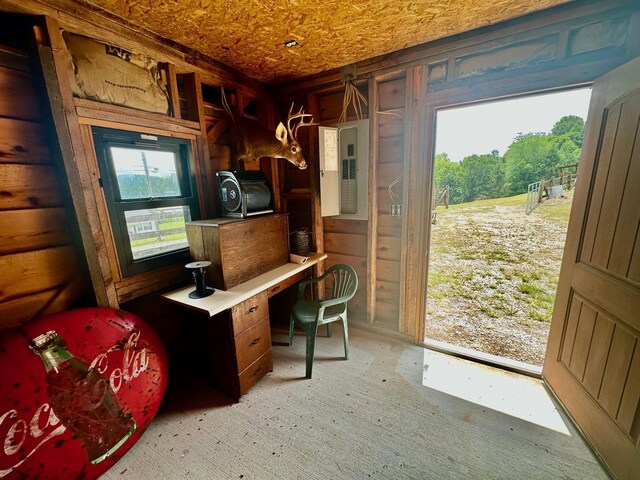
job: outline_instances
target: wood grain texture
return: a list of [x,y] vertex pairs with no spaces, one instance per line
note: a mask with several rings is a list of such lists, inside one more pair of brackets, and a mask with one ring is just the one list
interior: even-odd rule
[[0,170],[0,210],[10,210],[34,208],[55,207],[61,206],[62,202],[58,187],[55,169],[48,165],[36,165],[4,164]]
[[266,317],[236,336],[235,341],[236,356],[238,372],[242,372],[261,356],[271,349],[271,340],[269,319],[268,314]]
[[367,240],[365,235],[359,235],[340,233],[325,233],[324,241],[325,243],[325,253],[335,253],[358,257],[365,256]]
[[386,110],[397,109],[403,113],[405,106],[406,82],[404,78],[401,78],[379,83],[379,93],[380,97],[379,110],[386,111]]
[[379,148],[380,142],[378,133],[379,129],[379,116],[377,112],[379,108],[379,82],[374,78],[370,78],[368,83],[369,87],[369,102],[372,113],[369,124],[369,132],[370,144],[368,164],[368,223],[367,246],[367,322],[372,324],[376,315],[376,298],[375,279],[377,279],[377,242],[378,222],[379,218],[378,211],[378,196],[377,187],[378,183],[377,174],[377,168],[380,156]]
[[400,162],[403,157],[404,147],[404,138],[401,134],[397,136],[380,138],[379,141],[379,164]]
[[228,289],[284,264],[289,262],[288,235],[288,218],[286,214],[275,214],[265,216],[242,219],[219,219],[208,221],[187,223],[187,236],[193,260],[207,260],[213,263],[207,270],[208,277],[213,283],[214,288]]
[[231,308],[231,317],[233,325],[233,332],[235,337],[257,323],[261,320],[269,315],[269,307],[268,303],[267,292],[265,291],[256,295],[245,301],[238,304]]
[[[620,252],[610,252],[620,214],[628,202],[627,208],[637,208],[637,194],[625,195],[638,125],[638,101],[640,97],[640,56],[595,81],[592,94],[580,165],[581,181],[576,186],[550,332],[543,374],[548,383],[580,426],[588,439],[617,478],[631,479],[640,476],[640,406],[635,385],[640,383],[640,371],[633,369],[632,351],[636,348],[640,332],[640,285],[631,279],[611,271],[607,268],[612,253],[631,261],[630,249],[635,248],[635,242],[625,242]],[[636,407],[625,404],[624,419],[620,419],[620,407],[628,387]],[[566,369],[567,349],[571,350],[569,370]],[[637,186],[631,186],[631,192],[637,191]]]
[[[172,132],[195,135],[200,131],[200,123],[196,121],[174,118],[155,113],[146,112],[122,106],[106,104],[85,99],[74,98],[73,101],[76,106],[76,113],[81,119],[91,119],[100,120],[104,122],[111,122],[112,127],[119,125],[132,125],[155,129],[161,129],[168,132]],[[87,124],[86,120],[82,122]]]
[[0,211],[0,251],[0,255],[40,249],[52,246],[60,246],[72,243],[68,223],[67,214],[63,208],[55,208]]
[[0,163],[7,163],[36,164],[50,163],[51,161],[49,149],[46,143],[46,138],[42,126],[38,123],[6,118],[0,118]]
[[[85,290],[84,276],[79,266],[77,253],[71,233],[70,212],[62,207],[64,195],[54,164],[58,159],[49,148],[46,127],[49,117],[41,117],[40,100],[34,75],[31,71],[33,59],[25,54],[20,65],[5,64],[10,56],[0,54],[0,165],[0,268],[2,279],[0,283],[0,329],[18,325],[29,321],[39,315],[61,311],[71,307]],[[29,30],[21,33],[31,35]]]
[[367,235],[367,222],[358,220],[346,220],[329,217],[324,217],[323,220],[324,229],[325,233],[343,233],[361,235]]
[[44,291],[33,293],[4,302],[0,302],[0,329],[15,327],[28,322],[40,316],[66,310],[74,306],[80,296],[86,292],[86,285],[82,275],[76,275],[64,284]]
[[0,65],[0,91],[2,94],[0,97],[0,116],[17,119],[36,121],[41,117],[40,109],[36,93],[30,73],[11,69],[4,66]]
[[193,280],[182,264],[178,264],[131,277],[114,282],[117,298],[119,303],[124,303],[143,296],[170,288]]
[[114,284],[114,276],[110,267],[110,260],[98,212],[98,201],[93,186],[94,181],[89,163],[85,154],[81,128],[76,114],[69,79],[65,74],[63,52],[64,45],[59,24],[51,18],[45,18],[46,27],[51,46],[38,45],[39,60],[42,67],[46,92],[49,102],[60,149],[63,164],[79,229],[94,294],[98,305],[115,307],[119,306]]
[[68,283],[78,272],[77,256],[73,246],[63,246],[7,255],[0,257],[0,269],[4,273],[0,278],[0,303],[20,297],[62,286]]

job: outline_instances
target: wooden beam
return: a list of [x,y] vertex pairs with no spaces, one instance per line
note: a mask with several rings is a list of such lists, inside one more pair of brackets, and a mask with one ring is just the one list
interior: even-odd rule
[[407,91],[406,116],[410,119],[405,138],[405,144],[410,145],[405,161],[403,197],[402,253],[403,263],[401,269],[401,293],[400,316],[402,325],[401,332],[413,337],[416,343],[422,342],[424,335],[425,296],[423,291],[426,287],[426,280],[420,283],[421,268],[426,268],[420,255],[422,245],[427,241],[430,225],[430,211],[425,212],[422,207],[427,203],[420,203],[420,192],[426,187],[426,197],[431,198],[432,168],[424,159],[426,152],[434,137],[425,132],[424,105],[427,86],[428,66],[412,67],[407,72]]
[[98,306],[119,307],[107,254],[97,211],[96,199],[92,187],[83,148],[80,127],[75,111],[69,78],[62,67],[64,60],[62,56],[64,45],[59,25],[54,19],[46,18],[45,22],[51,46],[38,44],[38,52],[43,73],[46,90],[49,98],[54,124],[58,138],[64,166],[78,223],[94,293]]
[[220,136],[228,129],[231,124],[231,119],[228,117],[219,118],[218,121],[206,134],[207,143],[210,144],[216,143]]
[[406,310],[413,307],[407,304],[415,301],[411,292],[406,291],[408,267],[406,260],[409,226],[410,219],[406,212],[409,199],[410,166],[411,156],[417,151],[419,138],[414,135],[418,111],[416,105],[420,92],[416,92],[416,86],[420,84],[416,76],[416,68],[410,68],[406,70],[404,94],[404,142],[402,182],[402,218],[400,272],[400,286],[398,300],[399,315],[398,324],[398,331],[405,334],[411,331],[411,327],[414,320],[406,315]]
[[111,105],[86,99],[74,98],[73,101],[76,107],[76,113],[78,117],[100,120],[117,124],[135,125],[150,128],[161,128],[166,131],[173,132],[191,134],[199,134],[201,129],[199,122],[173,118],[168,116],[134,109],[116,105]]
[[200,201],[201,213],[201,218],[209,218],[214,210],[214,206],[212,196],[213,189],[212,187],[215,181],[215,175],[211,168],[211,164],[207,139],[207,135],[202,92],[202,84],[200,75],[196,73],[185,75],[185,91],[187,103],[187,110],[191,120],[198,122],[200,126],[200,134],[196,140],[197,149],[196,168],[196,179]]
[[171,105],[171,113],[174,118],[181,119],[181,114],[177,81],[175,65],[171,63],[166,63],[167,80],[169,93]]
[[378,131],[379,88],[377,79],[371,78],[368,85],[369,101],[369,135],[370,139],[368,177],[368,209],[367,264],[367,277],[369,280],[367,283],[367,319],[370,324],[374,323],[376,315],[376,297],[375,280],[377,277],[377,236],[378,214],[377,177],[378,149],[378,144],[379,140]]
[[[272,158],[269,160],[269,164],[272,187],[274,198],[274,211],[278,213],[286,212],[282,196],[283,184],[283,164],[285,163]],[[262,124],[275,131],[275,104],[271,99],[267,99],[261,102],[262,109],[259,113],[260,120],[264,120]]]
[[[324,231],[320,201],[320,179],[319,164],[318,141],[318,130],[314,128],[309,129],[309,160],[308,164],[310,179],[312,222],[313,234],[316,251],[320,252],[324,252]],[[317,95],[310,94],[307,100],[309,111],[315,118],[319,118],[319,107]],[[319,267],[319,274],[323,267]]]

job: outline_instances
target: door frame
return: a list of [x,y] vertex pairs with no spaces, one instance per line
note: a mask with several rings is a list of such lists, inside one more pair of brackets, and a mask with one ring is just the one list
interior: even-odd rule
[[427,292],[428,262],[430,248],[431,230],[429,213],[431,204],[435,145],[436,111],[443,108],[532,95],[591,86],[594,80],[619,65],[598,65],[591,69],[578,66],[567,67],[558,71],[535,72],[486,81],[477,78],[472,87],[468,85],[442,89],[431,89],[423,79],[416,101],[418,114],[413,121],[417,123],[417,128],[411,127],[411,144],[418,154],[410,154],[409,177],[415,179],[415,184],[410,185],[407,210],[413,230],[402,237],[407,246],[405,276],[405,305],[407,305],[407,315],[413,315],[416,328],[414,338],[415,344],[422,344],[424,340]]
[[[425,300],[423,318],[423,338],[418,341],[427,348],[488,365],[495,366],[513,372],[538,378],[542,378],[542,367],[534,368],[522,362],[480,351],[474,350],[456,345],[450,347],[442,342],[434,341],[424,338],[427,320],[426,310],[428,297],[428,282],[431,240],[431,223],[427,222],[428,232],[425,240],[427,243],[426,247]],[[592,82],[584,82],[579,84],[559,86],[542,90],[513,92],[503,96],[499,95],[488,99],[475,98],[468,102],[457,102],[453,104],[435,102],[432,107],[433,117],[433,132],[431,137],[431,146],[430,151],[431,155],[429,177],[429,189],[433,190],[434,161],[435,157],[435,136],[437,124],[437,114],[439,110],[454,107],[466,107],[500,101],[532,97],[533,96],[565,92],[578,89],[591,87]],[[427,197],[430,206],[433,193],[431,190]]]

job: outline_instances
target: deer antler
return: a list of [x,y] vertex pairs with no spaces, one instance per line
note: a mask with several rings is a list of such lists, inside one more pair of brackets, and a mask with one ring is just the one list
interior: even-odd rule
[[[288,116],[287,123],[287,129],[292,140],[297,140],[297,133],[298,129],[302,126],[313,126],[319,124],[313,122],[313,115],[311,114],[304,113],[304,107],[301,107],[300,111],[296,114],[292,115],[294,103],[292,103]],[[292,131],[291,126],[291,122],[299,117],[302,120],[297,124]],[[310,122],[305,122],[305,117],[311,117]]]

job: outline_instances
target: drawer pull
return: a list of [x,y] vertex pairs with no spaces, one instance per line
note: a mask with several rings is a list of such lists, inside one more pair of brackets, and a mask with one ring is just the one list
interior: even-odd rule
[[252,313],[258,310],[259,307],[258,306],[255,306],[251,307],[248,311],[248,313]]
[[261,337],[258,337],[254,339],[250,344],[251,346],[255,345],[259,343],[261,339]]
[[274,293],[279,291],[281,287],[282,286],[276,286],[274,287],[273,287],[271,291]]
[[261,372],[262,368],[263,367],[258,367],[258,369],[254,371],[253,375],[252,373],[252,378],[256,376]]

